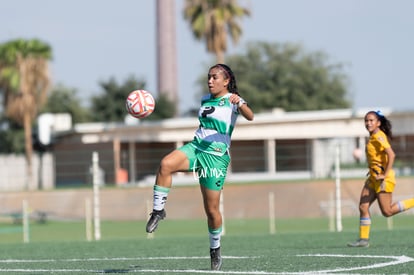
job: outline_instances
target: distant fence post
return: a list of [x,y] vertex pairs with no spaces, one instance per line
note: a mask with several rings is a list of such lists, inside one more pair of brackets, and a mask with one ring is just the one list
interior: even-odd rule
[[22,207],[23,211],[22,215],[23,227],[23,242],[25,243],[29,243],[30,239],[29,224],[29,212],[27,200],[23,200],[22,203]]
[[335,183],[336,195],[336,228],[337,232],[342,232],[343,227],[342,226],[342,217],[341,196],[341,189],[340,168],[340,146],[339,143],[336,147],[335,158],[335,175],[336,179]]
[[[153,209],[153,206],[151,201],[149,199],[148,201],[147,199],[146,204],[147,213],[150,215]],[[153,233],[147,233],[147,238],[149,239],[153,239],[155,235],[154,231]]]
[[220,201],[219,204],[219,208],[222,215],[222,230],[221,234],[224,236],[226,232],[225,227],[225,223],[224,206],[224,193],[222,189],[221,191]]
[[276,233],[276,229],[275,212],[275,199],[274,192],[269,192],[269,233],[272,235]]
[[99,240],[101,239],[100,218],[100,210],[99,189],[100,182],[99,169],[99,157],[97,152],[93,152],[92,159],[92,169],[93,173],[92,177],[93,181],[93,194],[94,216],[94,234],[95,240]]
[[90,198],[85,198],[85,217],[86,233],[86,237],[87,241],[91,241],[92,239],[92,230],[93,226],[92,225],[92,213],[91,202]]

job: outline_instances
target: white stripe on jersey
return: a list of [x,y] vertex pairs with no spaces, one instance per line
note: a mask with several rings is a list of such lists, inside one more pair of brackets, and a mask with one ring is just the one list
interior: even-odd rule
[[200,129],[199,127],[195,133],[195,136],[209,142],[221,142],[226,144],[228,148],[230,145],[231,139],[229,135],[221,134],[216,131],[217,130],[212,129],[208,129],[200,127]]

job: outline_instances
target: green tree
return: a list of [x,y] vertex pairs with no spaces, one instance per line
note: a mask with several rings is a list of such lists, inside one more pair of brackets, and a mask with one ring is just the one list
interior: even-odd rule
[[[301,45],[258,42],[253,42],[248,44],[246,53],[234,55],[228,58],[228,63],[232,68],[236,76],[239,90],[241,94],[256,112],[278,108],[282,108],[288,111],[317,110],[343,108],[349,108],[351,104],[347,92],[348,78],[344,72],[343,65],[330,63],[327,55],[322,52],[315,52],[307,53]],[[203,77],[203,88],[205,85],[205,77]]]
[[166,94],[161,94],[155,99],[156,103],[155,108],[153,114],[146,118],[144,119],[151,120],[159,120],[168,118],[172,118],[176,112],[176,108],[174,102],[172,102]]
[[99,84],[103,91],[102,95],[96,95],[91,98],[91,115],[92,121],[109,122],[119,122],[123,121],[126,114],[125,104],[125,100],[129,93],[134,90],[141,89],[145,89],[145,82],[137,79],[133,76],[129,76],[124,83],[120,84],[113,77],[106,81],[101,81]]
[[1,121],[2,126],[0,130],[0,154],[25,154],[25,146],[24,148],[25,143],[24,139],[25,137],[23,128],[18,124],[3,117]]
[[229,34],[234,44],[237,44],[242,34],[242,29],[238,21],[238,20],[250,15],[250,10],[242,7],[238,5],[237,0],[186,0],[184,10],[184,19],[188,20],[195,39],[205,41],[207,50],[209,52],[215,54],[218,63],[224,63],[224,55],[227,50],[227,35]]
[[46,104],[40,112],[47,113],[68,113],[71,115],[73,123],[77,123],[90,121],[90,113],[88,108],[82,106],[81,101],[77,96],[77,90],[73,88],[69,88],[60,84],[52,88],[52,91],[49,96]]
[[50,82],[48,62],[52,56],[51,48],[48,44],[37,39],[28,40],[22,39],[17,39],[0,45],[0,90],[3,94],[3,101],[6,117],[23,126],[25,138],[25,149],[27,165],[28,181],[27,185],[33,180],[32,175],[32,156],[33,152],[32,143],[32,126],[34,118],[37,116],[39,110],[45,103]]

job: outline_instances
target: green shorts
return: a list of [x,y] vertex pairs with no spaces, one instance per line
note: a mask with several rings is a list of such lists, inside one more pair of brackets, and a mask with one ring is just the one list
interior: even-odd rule
[[230,157],[227,153],[222,156],[218,156],[201,151],[196,148],[190,143],[188,143],[177,149],[181,151],[186,154],[189,161],[189,166],[188,170],[193,172],[194,177],[198,179],[200,184],[209,189],[214,190],[221,190],[224,184],[227,172],[228,167],[230,162]]

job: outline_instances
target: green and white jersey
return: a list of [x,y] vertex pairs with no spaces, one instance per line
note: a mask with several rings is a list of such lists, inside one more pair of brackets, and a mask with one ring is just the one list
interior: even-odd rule
[[198,116],[200,124],[199,128],[196,130],[194,139],[192,143],[199,150],[216,155],[223,156],[228,150],[231,143],[231,137],[237,118],[239,114],[237,105],[230,103],[229,98],[231,94],[230,93],[218,98],[213,98],[210,94],[202,97]]

